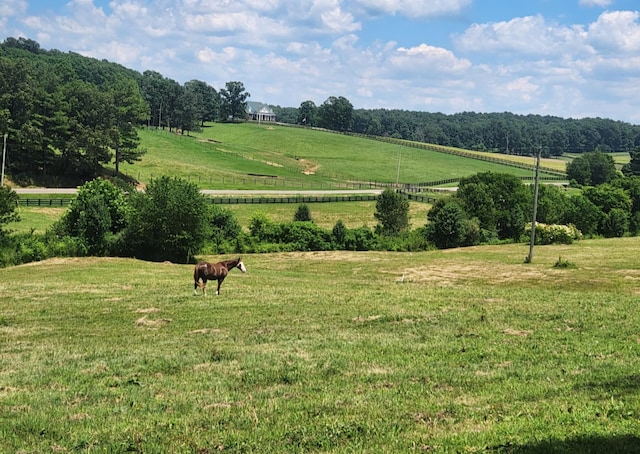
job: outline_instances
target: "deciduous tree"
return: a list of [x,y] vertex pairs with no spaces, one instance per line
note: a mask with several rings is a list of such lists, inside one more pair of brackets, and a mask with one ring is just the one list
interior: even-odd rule
[[246,100],[250,97],[250,93],[246,92],[243,83],[238,81],[231,81],[225,83],[225,88],[219,91],[221,99],[220,114],[222,120],[235,119],[242,119],[246,118]]
[[139,258],[156,261],[168,260],[180,263],[190,262],[203,246],[205,241],[211,234],[208,215],[209,211],[208,203],[195,184],[182,179],[163,176],[150,182],[144,193],[136,193],[131,196],[132,216],[125,235],[129,254]]
[[386,188],[378,197],[376,203],[376,209],[374,216],[379,222],[378,230],[383,234],[388,235],[396,235],[409,229],[409,203],[406,197],[390,188]]

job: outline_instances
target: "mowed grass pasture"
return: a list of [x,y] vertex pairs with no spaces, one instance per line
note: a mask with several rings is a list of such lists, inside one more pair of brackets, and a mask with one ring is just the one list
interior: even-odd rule
[[[374,182],[395,183],[420,183],[469,176],[479,172],[492,171],[532,177],[534,171],[459,156],[322,131],[278,125],[248,123],[228,124],[214,123],[208,125],[199,133],[192,133],[188,136],[152,129],[140,129],[141,146],[149,150],[142,160],[133,164],[121,163],[121,172],[144,185],[153,178],[165,175],[180,177],[196,183],[203,189],[329,189],[343,187],[347,184],[368,184]],[[533,157],[503,157],[513,163],[535,165]],[[563,171],[566,163],[559,160],[550,160],[542,165],[554,168],[560,166]]]
[[[63,258],[0,269],[0,452],[57,452],[257,452],[465,452],[564,453],[640,452],[640,314],[635,309],[640,292],[639,238],[584,240],[568,246],[535,246],[533,263],[523,263],[529,246],[518,244],[411,253],[333,251],[329,252],[245,255],[246,275],[232,270],[219,296],[193,296],[193,266],[116,258]],[[488,170],[531,176],[533,171],[325,132],[257,124],[213,125],[190,137],[150,130],[141,131],[142,145],[149,150],[143,161],[121,169],[144,185],[154,177],[166,175],[188,179],[204,189],[284,189],[331,188],[347,181],[395,181],[400,157],[400,182],[418,182],[461,177]],[[308,204],[316,224],[329,229],[341,218],[349,228],[375,225],[375,202]],[[44,232],[66,209],[20,207],[23,221],[8,227],[19,232]],[[245,229],[253,213],[265,210],[274,222],[290,222],[298,205],[229,205]],[[429,204],[411,203],[412,229],[424,225]],[[215,262],[235,256],[201,257]]]
[[[638,452],[640,448],[640,312],[636,310],[640,291],[639,238],[579,241],[576,245],[535,247],[533,264],[523,263],[529,248],[524,244],[479,247],[419,253],[331,252],[251,255],[243,257],[248,273],[231,272],[218,296],[193,296],[192,266],[112,258],[55,259],[0,270],[0,452],[263,452],[506,452],[529,453],[568,452]],[[553,267],[559,259],[573,267]]]

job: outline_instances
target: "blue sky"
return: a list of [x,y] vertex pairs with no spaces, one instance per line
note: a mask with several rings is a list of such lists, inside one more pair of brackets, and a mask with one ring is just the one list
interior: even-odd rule
[[205,81],[218,90],[228,81],[242,81],[251,100],[295,108],[308,99],[320,105],[330,96],[344,96],[357,108],[385,108],[450,113],[465,111],[552,115],[568,118],[603,117],[640,124],[640,2],[635,0],[295,0],[3,0],[0,6],[0,38],[25,37],[38,41],[43,48],[74,52],[119,63],[137,71],[153,70],[181,83],[194,79]]

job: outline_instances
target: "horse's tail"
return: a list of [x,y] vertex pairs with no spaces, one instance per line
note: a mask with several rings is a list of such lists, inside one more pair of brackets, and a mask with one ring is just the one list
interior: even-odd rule
[[195,291],[198,287],[202,288],[202,284],[199,281],[200,278],[199,267],[197,264],[194,270],[194,289]]

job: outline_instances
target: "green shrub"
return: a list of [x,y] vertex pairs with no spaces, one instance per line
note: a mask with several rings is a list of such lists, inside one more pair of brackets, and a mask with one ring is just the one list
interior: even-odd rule
[[179,178],[165,177],[151,180],[145,192],[132,194],[130,201],[132,213],[122,244],[127,246],[125,253],[142,259],[157,261],[167,260],[180,263],[190,262],[201,250],[210,234],[209,217],[209,203],[201,193],[197,185]]
[[117,234],[123,231],[127,224],[127,219],[129,212],[129,205],[122,191],[108,180],[96,179],[85,184],[79,188],[78,195],[73,201],[69,209],[54,226],[50,229],[61,237],[66,236],[71,236],[80,238],[87,248],[90,255],[108,255],[113,253],[111,234]]
[[396,192],[392,188],[387,188],[377,197],[375,217],[379,222],[377,229],[378,232],[385,235],[396,235],[409,229],[409,202],[404,195]]
[[577,268],[577,266],[571,262],[565,259],[563,259],[560,256],[554,265],[554,268],[567,269],[573,269]]
[[293,221],[295,222],[281,224],[279,242],[291,245],[297,251],[314,251],[329,250],[333,249],[330,232],[309,221]]
[[312,222],[313,221],[309,207],[305,204],[300,204],[302,205],[299,205],[294,215],[294,221],[308,221]]
[[344,250],[364,251],[371,250],[375,250],[377,246],[377,238],[373,231],[368,226],[364,226],[354,229],[349,229],[345,238],[344,245]]

